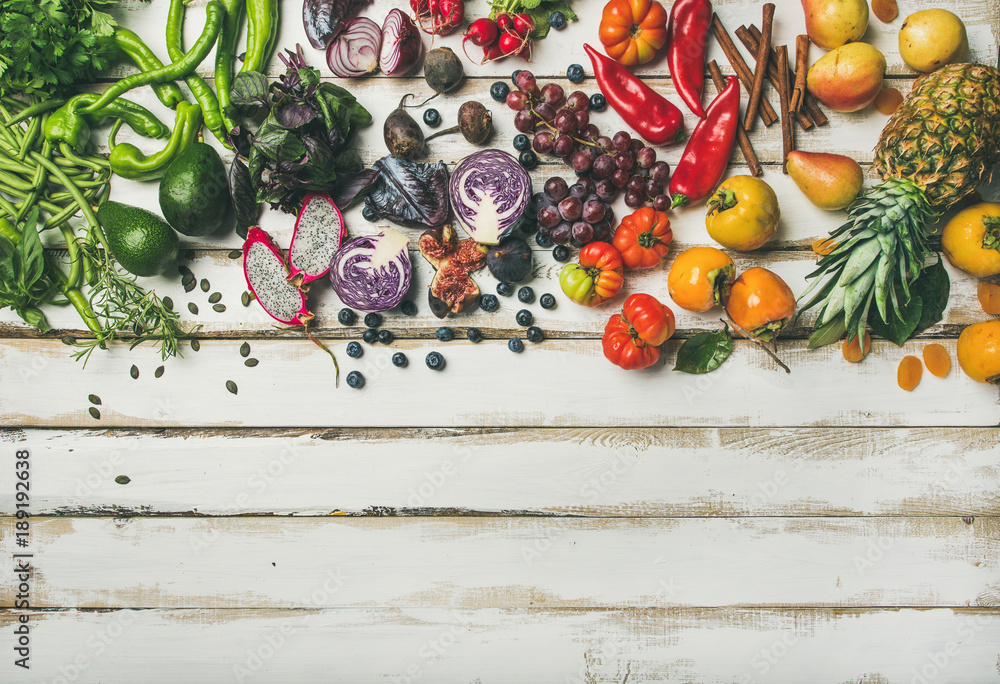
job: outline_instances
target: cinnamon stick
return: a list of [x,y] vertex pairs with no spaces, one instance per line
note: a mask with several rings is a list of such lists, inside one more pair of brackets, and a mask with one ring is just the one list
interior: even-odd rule
[[762,93],[765,79],[768,69],[771,46],[771,37],[775,4],[766,2],[763,7],[762,34],[758,42],[758,49],[753,51],[756,56],[756,64],[753,82],[750,92],[744,125],[746,130],[752,130]]
[[[751,175],[758,176],[762,174],[762,169],[751,143],[748,135],[742,124],[737,126],[737,140],[739,144],[743,155],[748,165]],[[721,93],[727,85],[724,77],[715,60],[711,60],[708,64],[710,74],[717,91]]]
[[[806,90],[803,100],[803,107],[806,109],[805,114],[814,121],[816,125],[822,126],[828,123],[828,119],[810,94]],[[749,32],[753,39],[753,45],[760,37],[760,31],[752,23],[748,28]],[[794,81],[796,77],[796,74],[789,72],[789,80]],[[776,61],[776,55],[772,49],[771,58],[772,61]]]
[[782,171],[787,174],[787,157],[794,148],[794,130],[790,111],[789,90],[788,55],[786,46],[782,45],[777,48],[777,61],[779,84],[778,88],[780,104],[782,132],[783,154]]
[[[757,29],[750,27],[741,26],[736,30],[736,34],[751,53],[756,54],[756,50],[758,46],[758,39],[751,33]],[[768,79],[776,90],[779,86],[778,71],[776,65],[776,56],[772,49],[771,59],[767,63],[767,73]],[[808,117],[806,112],[801,112],[794,118],[804,130],[808,130],[814,126],[813,121]]]
[[803,105],[803,101],[806,91],[806,76],[808,65],[808,53],[810,41],[808,35],[798,35],[796,41],[796,74],[791,99],[791,108],[794,113],[798,113]]
[[[714,35],[745,90],[749,92],[752,87],[753,75],[722,23],[717,13],[713,17],[712,30]],[[766,98],[762,96],[758,115],[767,127],[778,121],[777,114]]]

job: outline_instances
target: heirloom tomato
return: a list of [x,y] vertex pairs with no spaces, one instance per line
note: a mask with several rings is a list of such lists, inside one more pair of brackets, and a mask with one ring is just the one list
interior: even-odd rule
[[571,300],[579,304],[590,307],[597,306],[617,295],[623,285],[623,264],[621,254],[611,244],[604,242],[590,242],[579,251],[579,264],[566,264],[560,273],[559,279],[562,290]]
[[623,218],[621,224],[617,227],[612,243],[621,253],[625,268],[631,270],[647,269],[655,267],[668,252],[673,236],[669,220],[665,212],[657,211],[650,207],[643,207]]
[[627,370],[634,370],[649,367],[658,361],[660,353],[659,346],[672,336],[675,329],[675,319],[672,311],[649,294],[634,294],[626,299],[622,313],[611,317],[606,326],[602,342],[604,354],[611,362]]

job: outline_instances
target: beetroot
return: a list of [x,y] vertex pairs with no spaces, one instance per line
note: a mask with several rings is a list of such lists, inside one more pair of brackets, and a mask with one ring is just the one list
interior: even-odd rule
[[330,197],[324,194],[313,193],[306,196],[297,218],[294,231],[288,253],[289,271],[288,279],[292,284],[300,287],[325,276],[329,272],[330,261],[343,242],[346,231],[344,220],[339,210]]
[[267,233],[257,226],[249,230],[243,249],[244,269],[247,285],[261,306],[272,318],[286,325],[305,326],[315,317],[307,308],[304,293],[296,286],[288,282],[286,268],[280,251]]

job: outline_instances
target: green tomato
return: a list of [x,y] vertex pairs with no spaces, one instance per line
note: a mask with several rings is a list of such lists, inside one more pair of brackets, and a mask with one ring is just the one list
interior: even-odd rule
[[576,303],[589,307],[600,303],[601,299],[595,291],[593,271],[578,264],[572,263],[564,266],[560,273],[559,280],[561,288],[565,295]]

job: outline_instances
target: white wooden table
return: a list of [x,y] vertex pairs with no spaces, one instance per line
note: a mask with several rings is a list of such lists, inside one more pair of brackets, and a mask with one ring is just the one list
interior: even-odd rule
[[[416,317],[387,316],[398,341],[349,360],[344,348],[363,328],[337,325],[338,300],[322,285],[311,299],[317,318],[315,332],[333,346],[344,372],[361,369],[368,381],[364,390],[334,389],[330,360],[299,334],[280,330],[254,305],[242,307],[242,265],[227,256],[241,241],[231,233],[185,241],[193,251],[187,267],[222,295],[227,311],[214,313],[200,287],[186,295],[175,269],[147,284],[174,300],[186,323],[201,325],[199,351],[161,365],[152,349],[117,346],[80,367],[56,333],[41,336],[5,311],[0,316],[0,515],[0,636],[3,682],[831,682],[996,682],[1000,649],[1000,482],[997,390],[968,380],[956,366],[945,380],[929,376],[910,394],[895,386],[897,361],[935,339],[953,352],[960,328],[981,318],[973,279],[950,268],[952,297],[943,321],[901,349],[878,339],[864,364],[847,364],[837,345],[807,352],[805,328],[791,329],[780,344],[790,377],[743,341],[719,372],[699,377],[670,372],[679,341],[668,342],[663,365],[628,374],[603,359],[598,340],[611,308],[587,311],[562,297],[551,252],[536,248],[535,293],[555,293],[560,305],[551,312],[529,305],[549,339],[514,356],[506,348],[519,304],[503,297],[501,311],[456,317],[457,341],[441,344],[422,294],[432,273],[414,250]],[[783,207],[779,235],[766,251],[733,255],[739,268],[767,265],[801,293],[815,257],[808,245],[844,219],[810,206],[780,169],[780,129],[758,127],[751,139]],[[31,453],[30,672],[14,666],[15,611],[14,454],[23,448]],[[870,109],[855,115],[830,114],[830,124],[798,135],[800,149],[846,153],[867,164],[885,117]],[[537,45],[532,71],[561,80],[572,61],[590,67],[581,43],[595,42],[601,1],[577,0],[581,20]],[[462,89],[435,101],[447,123],[466,99],[487,101],[496,119],[494,146],[510,150],[512,115],[487,97],[489,86],[525,63],[510,59],[488,67],[470,66]],[[366,163],[382,157],[381,121],[405,92],[428,93],[422,78],[375,78],[349,83],[376,120],[360,139]],[[967,22],[974,61],[996,64],[1000,9],[996,0],[938,0]],[[929,4],[904,0],[891,26],[872,18],[866,38],[887,56],[889,84],[907,93],[914,77],[897,56],[896,34],[904,16]],[[162,56],[166,2],[128,3],[117,14]],[[690,245],[709,244],[700,206],[674,213],[675,253]],[[297,1],[284,3],[280,46],[303,44],[310,62],[328,74],[322,54],[307,48]],[[805,27],[799,1],[779,0],[774,43],[791,45]],[[728,30],[760,19],[760,3],[720,0],[715,6]],[[156,209],[156,185],[115,180],[113,198]],[[669,300],[663,267],[627,277],[626,288]],[[715,314],[695,315],[676,308],[679,339],[718,326]],[[432,142],[430,158],[455,162],[474,149],[455,137]],[[260,223],[287,247],[293,218],[267,211]],[[643,69],[655,88],[677,100],[662,59]],[[53,326],[83,335],[71,310],[49,311]],[[443,373],[427,370],[422,357],[435,348],[448,359]],[[354,210],[346,215],[351,235],[376,230]],[[201,28],[203,0],[189,10],[188,42]],[[488,339],[477,346],[463,341],[467,326],[480,326]],[[546,163],[531,174],[537,183],[568,168]],[[394,2],[378,0],[364,13],[380,22]],[[593,117],[603,132],[622,125],[611,111]],[[409,369],[395,369],[388,360],[397,349],[410,355]],[[246,340],[260,365],[247,369],[238,350]],[[135,97],[171,121],[147,88]],[[88,415],[90,393],[101,397],[100,421]],[[709,56],[731,71],[713,39]],[[486,292],[497,284],[485,271],[476,277]],[[738,150],[729,173],[747,172]],[[674,164],[682,148],[676,145],[660,155]],[[469,16],[483,16],[486,3],[471,2]],[[435,42],[460,50],[458,34]]]

